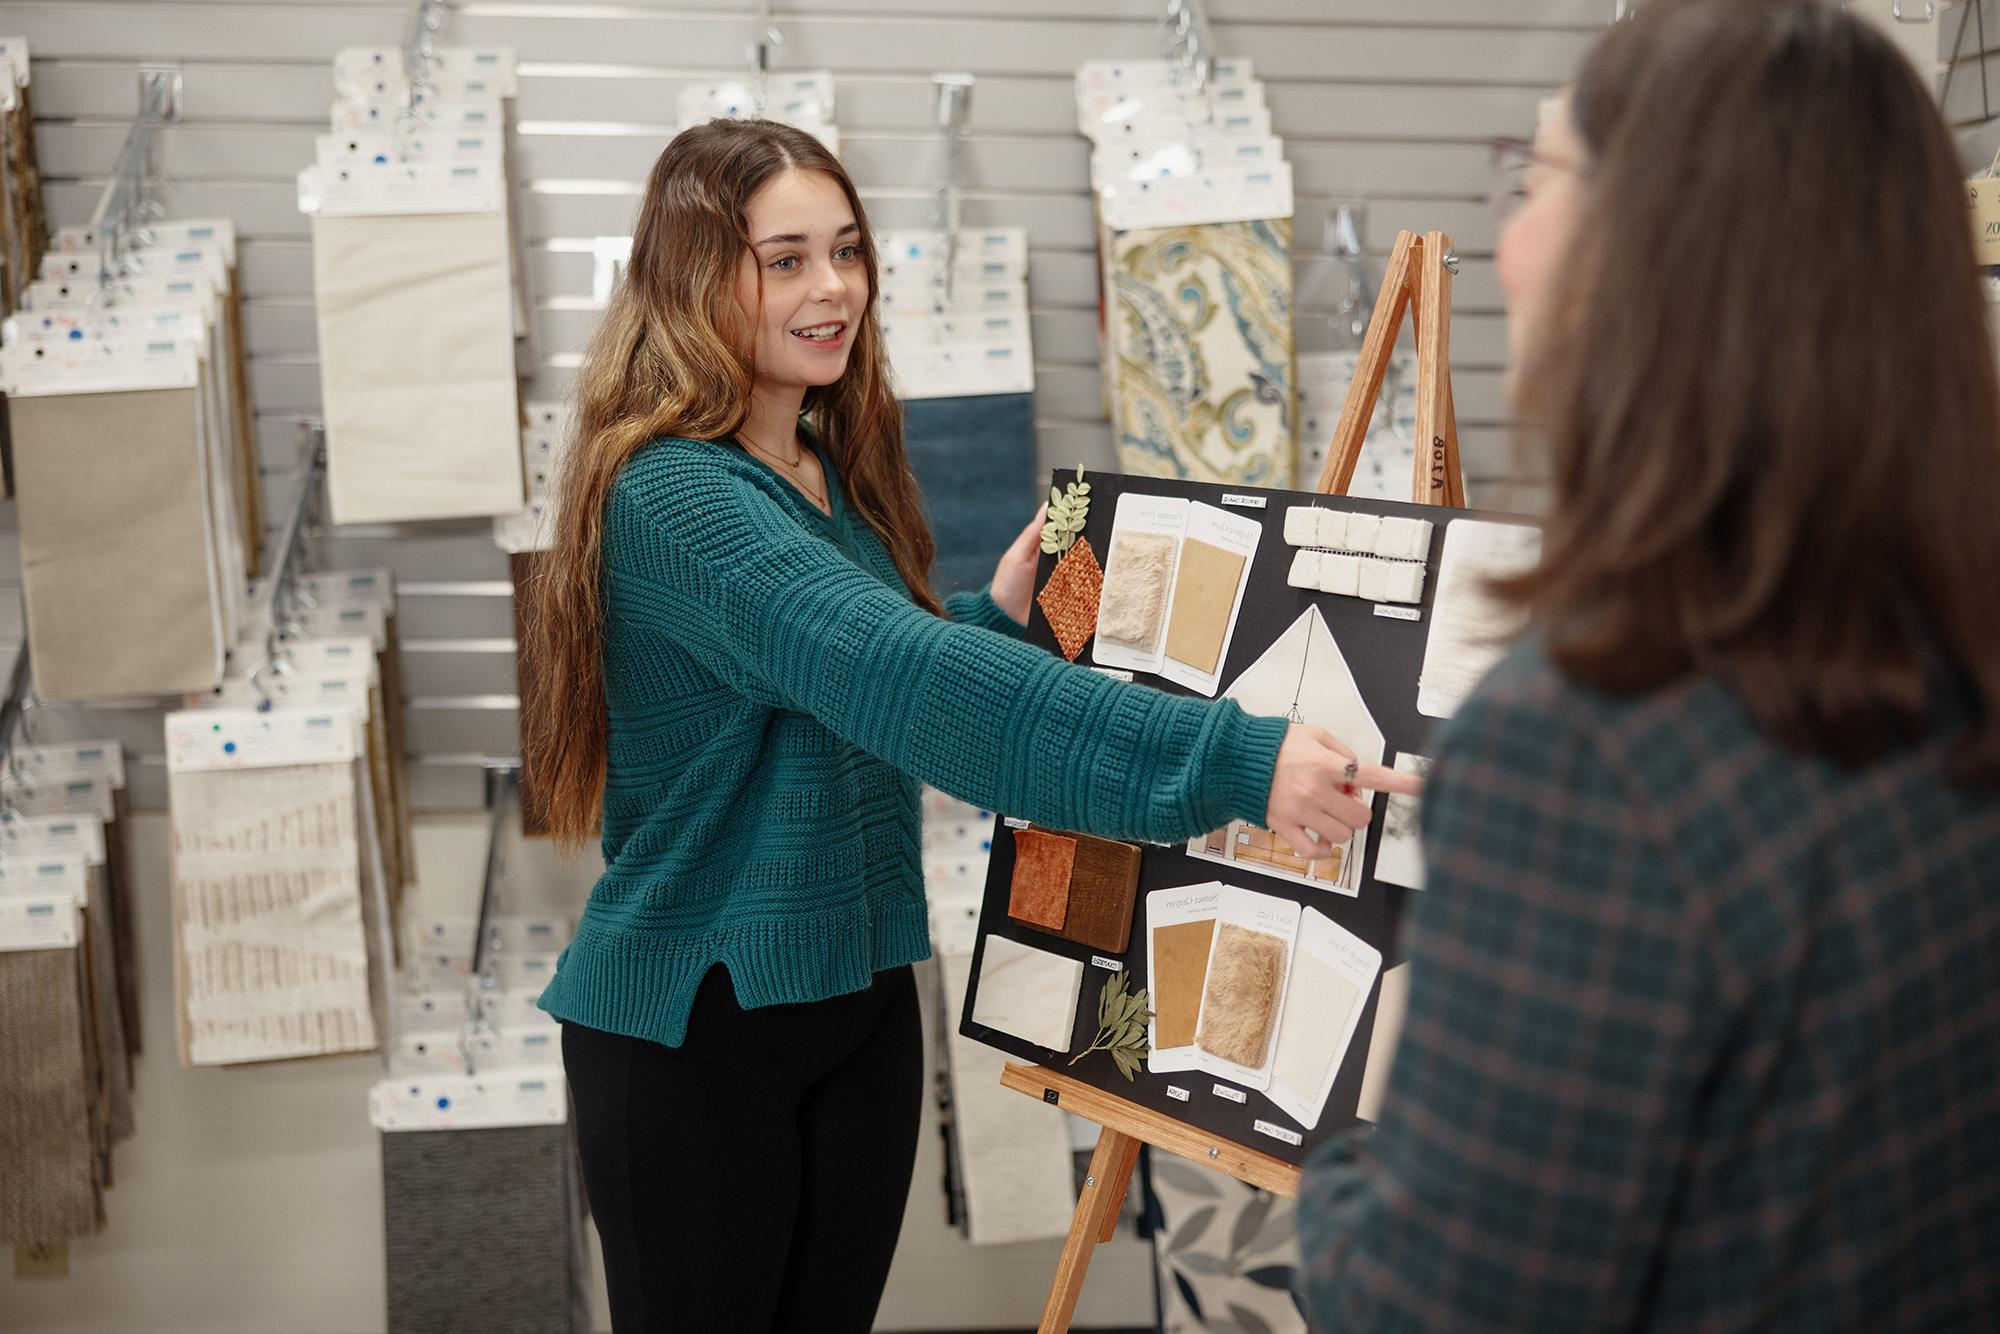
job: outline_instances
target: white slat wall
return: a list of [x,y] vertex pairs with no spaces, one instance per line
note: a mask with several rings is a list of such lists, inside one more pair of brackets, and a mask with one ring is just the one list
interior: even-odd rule
[[[1609,0],[1209,0],[1220,47],[1255,59],[1299,184],[1295,261],[1302,349],[1325,345],[1324,316],[1343,294],[1338,272],[1318,250],[1328,201],[1358,199],[1369,205],[1367,242],[1379,259],[1400,227],[1450,230],[1464,259],[1453,336],[1456,389],[1475,501],[1522,504],[1526,490],[1501,487],[1512,475],[1500,393],[1506,347],[1485,193],[1487,139],[1531,131],[1536,105],[1565,78],[1613,8]],[[18,0],[0,5],[0,31],[29,39],[41,162],[56,223],[85,221],[135,108],[137,61],[184,60],[187,119],[162,138],[175,211],[236,218],[269,516],[283,515],[295,484],[296,422],[318,410],[319,386],[306,221],[295,209],[293,180],[325,118],[335,49],[398,41],[404,6],[387,0]],[[833,69],[845,156],[878,226],[925,223],[935,149],[927,123],[931,73],[966,69],[979,76],[965,156],[967,225],[1022,225],[1030,231],[1039,444],[1044,465],[1113,460],[1098,388],[1095,294],[1086,146],[1074,130],[1070,76],[1084,59],[1157,55],[1157,2],[1139,0],[779,0],[783,67]],[[463,0],[446,31],[451,42],[514,48],[522,63],[518,105],[541,363],[531,395],[561,396],[592,321],[590,238],[629,233],[643,175],[671,132],[682,84],[740,70],[752,1]],[[326,562],[391,565],[399,575],[410,744],[420,808],[465,808],[479,801],[478,755],[515,748],[515,689],[507,567],[480,525],[344,529],[321,545]],[[139,714],[112,722],[137,756],[137,804],[164,805],[157,721]],[[18,598],[0,587],[0,640],[18,636]],[[16,582],[18,562],[7,540],[0,581]]]

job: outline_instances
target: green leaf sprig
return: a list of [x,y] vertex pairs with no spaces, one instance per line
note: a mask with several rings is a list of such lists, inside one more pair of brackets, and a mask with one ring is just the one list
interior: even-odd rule
[[1057,554],[1067,552],[1084,530],[1088,514],[1091,486],[1084,478],[1084,468],[1079,464],[1076,481],[1069,483],[1066,488],[1051,487],[1048,515],[1042,531],[1041,549],[1044,553]]
[[1093,1045],[1072,1059],[1070,1065],[1099,1050],[1109,1051],[1116,1066],[1129,1083],[1150,1053],[1148,1026],[1155,1013],[1149,1008],[1149,992],[1145,989],[1128,992],[1130,972],[1122,969],[1106,981],[1101,994],[1099,1012],[1100,1030]]

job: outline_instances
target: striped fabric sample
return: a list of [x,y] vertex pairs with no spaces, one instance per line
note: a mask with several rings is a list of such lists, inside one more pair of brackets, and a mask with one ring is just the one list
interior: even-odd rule
[[213,1065],[369,1050],[377,1044],[362,903],[362,854],[355,770],[349,765],[325,764],[235,771],[174,772],[170,776],[177,979],[184,1064]]
[[101,1221],[100,1164],[91,1105],[95,1079],[88,1059],[82,950],[70,949],[0,952],[0,1244],[52,1243],[93,1235]]
[[1275,487],[1292,486],[1296,464],[1290,218],[1120,232],[1112,237],[1110,336],[1115,364],[1114,421],[1121,469],[1129,474]]
[[389,1334],[585,1334],[590,1328],[583,1286],[585,1273],[580,1186],[568,1125],[384,1133],[382,1145]]

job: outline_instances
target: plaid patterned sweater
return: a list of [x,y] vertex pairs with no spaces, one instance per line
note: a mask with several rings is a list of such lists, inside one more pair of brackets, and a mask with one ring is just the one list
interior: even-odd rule
[[1169,843],[1264,811],[1286,720],[1248,717],[1233,701],[1194,700],[1116,681],[1021,642],[1022,630],[984,594],[954,596],[944,620],[915,607],[884,546],[850,507],[824,454],[831,516],[734,444],[669,439],[644,448],[621,472],[605,514],[606,615],[604,677],[610,733],[602,825],[605,870],[540,1005],[560,1019],[678,1047],[696,990],[712,965],[725,964],[745,1008],[807,1002],[866,989],[875,973],[930,954],[919,846],[919,780],[986,807],[1061,827]]
[[1944,755],[1969,706],[1941,687],[1930,741],[1867,768],[1852,771],[1782,751],[1762,738],[1733,696],[1710,681],[1620,701],[1565,683],[1532,645],[1493,674],[1441,738],[1423,812],[1430,881],[1405,920],[1411,1003],[1379,1127],[1368,1137],[1337,1141],[1307,1168],[1302,1205],[1306,1293],[1320,1331],[1968,1331],[2000,1328],[2000,792],[1954,789],[1941,779]]

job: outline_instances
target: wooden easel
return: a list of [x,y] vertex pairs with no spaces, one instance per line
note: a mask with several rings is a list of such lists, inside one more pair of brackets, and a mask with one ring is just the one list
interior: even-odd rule
[[[1318,490],[1322,494],[1345,495],[1353,478],[1407,308],[1415,308],[1418,374],[1417,438],[1428,445],[1418,448],[1412,482],[1413,502],[1463,508],[1465,499],[1448,357],[1452,272],[1445,260],[1453,243],[1447,234],[1402,232],[1396,241]],[[1301,1169],[1254,1149],[1198,1130],[1168,1116],[1045,1067],[1009,1062],[1003,1068],[1000,1084],[1099,1124],[1101,1131],[1039,1326],[1039,1334],[1067,1334],[1094,1249],[1112,1239],[1142,1143],[1221,1171],[1252,1186],[1296,1200]]]

